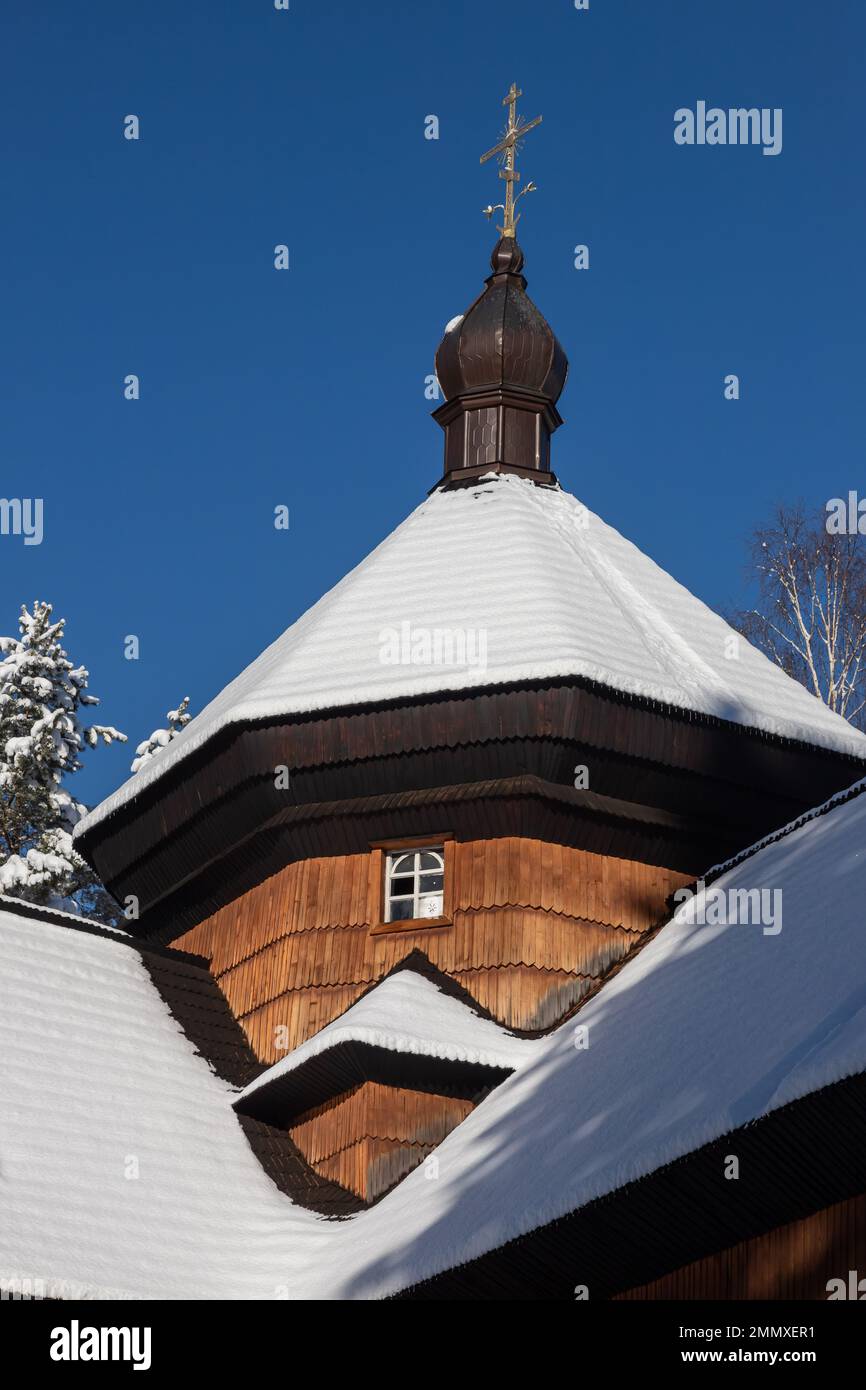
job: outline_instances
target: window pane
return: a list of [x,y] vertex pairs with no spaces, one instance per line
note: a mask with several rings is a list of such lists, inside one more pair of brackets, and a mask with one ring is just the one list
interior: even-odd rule
[[419,916],[422,918],[441,917],[443,912],[443,902],[442,893],[422,897],[419,902]]
[[419,891],[423,893],[427,893],[435,891],[442,892],[444,880],[441,870],[440,872],[425,873],[419,876]]
[[392,897],[398,896],[412,895],[414,891],[414,879],[411,877],[391,878],[389,892]]
[[391,902],[390,907],[389,920],[394,921],[409,920],[413,918],[414,912],[414,898],[410,898]]
[[419,854],[419,866],[421,870],[442,869],[442,858],[438,853],[425,851]]
[[390,870],[392,874],[398,872],[409,873],[414,871],[414,854],[411,853],[392,857],[390,861]]

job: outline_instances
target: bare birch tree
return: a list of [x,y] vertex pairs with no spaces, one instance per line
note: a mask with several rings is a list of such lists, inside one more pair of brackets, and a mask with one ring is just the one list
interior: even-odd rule
[[750,545],[751,569],[759,592],[755,607],[734,615],[733,624],[751,642],[832,709],[859,727],[866,727],[866,539],[858,534],[829,534],[823,513],[812,519],[801,504],[778,507],[770,524],[755,531]]

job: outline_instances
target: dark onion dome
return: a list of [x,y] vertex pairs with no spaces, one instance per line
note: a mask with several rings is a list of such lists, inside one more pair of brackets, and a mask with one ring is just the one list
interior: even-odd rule
[[446,432],[444,486],[468,482],[489,471],[518,473],[541,483],[556,482],[550,468],[550,435],[562,421],[554,406],[565,384],[568,367],[566,355],[549,324],[526,293],[523,252],[514,238],[502,236],[491,256],[492,273],[486,280],[484,290],[463,316],[449,324],[436,355],[436,373],[446,401],[433,414]]

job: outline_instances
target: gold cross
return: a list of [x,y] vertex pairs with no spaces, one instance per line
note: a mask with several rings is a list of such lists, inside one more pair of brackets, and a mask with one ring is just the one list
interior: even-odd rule
[[508,124],[503,137],[498,144],[479,158],[482,164],[494,156],[499,156],[501,165],[499,177],[506,181],[505,204],[488,205],[483,211],[490,219],[496,210],[503,210],[503,225],[497,228],[504,237],[515,238],[516,226],[521,214],[515,214],[515,206],[520,197],[536,189],[536,185],[531,182],[514,198],[514,184],[520,181],[521,175],[515,168],[515,158],[525,135],[542,121],[541,115],[527,123],[517,116],[517,101],[523,94],[513,82],[502,104],[508,106]]

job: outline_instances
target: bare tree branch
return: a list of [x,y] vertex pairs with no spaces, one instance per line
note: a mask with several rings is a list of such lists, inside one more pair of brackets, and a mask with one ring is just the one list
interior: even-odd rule
[[758,597],[755,607],[728,616],[732,625],[767,656],[829,706],[858,727],[866,728],[866,541],[861,535],[828,534],[823,513],[812,519],[802,505],[777,507],[770,525],[756,529],[750,543],[749,577],[757,583]]

